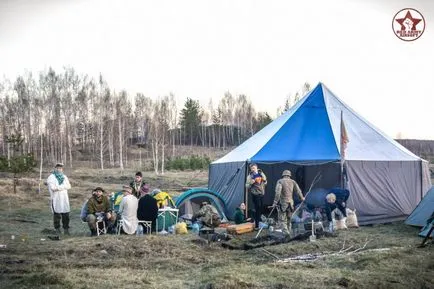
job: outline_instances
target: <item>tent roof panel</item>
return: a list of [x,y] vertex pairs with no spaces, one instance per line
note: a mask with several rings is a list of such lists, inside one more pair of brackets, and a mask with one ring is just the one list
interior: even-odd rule
[[421,160],[421,159],[409,151],[368,122],[340,100],[324,85],[324,84],[319,83],[315,88],[290,109],[239,146],[223,157],[212,164],[242,161],[306,161],[335,160],[340,159],[341,113],[347,132],[349,140],[346,151],[346,160],[366,160],[407,161]]

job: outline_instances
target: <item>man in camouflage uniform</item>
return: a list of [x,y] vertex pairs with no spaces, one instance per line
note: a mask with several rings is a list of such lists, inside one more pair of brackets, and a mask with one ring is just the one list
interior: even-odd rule
[[274,201],[272,207],[276,207],[278,212],[278,220],[279,224],[282,229],[283,233],[290,234],[291,224],[290,222],[288,230],[288,216],[290,218],[294,210],[294,205],[293,192],[297,193],[301,200],[305,200],[298,185],[295,181],[291,179],[291,172],[288,170],[284,170],[282,174],[282,178],[277,181],[275,191],[275,196]]
[[221,223],[220,215],[215,207],[211,205],[206,202],[203,202],[199,211],[195,213],[192,219],[193,222],[197,220],[201,221],[203,225],[212,228],[218,227]]

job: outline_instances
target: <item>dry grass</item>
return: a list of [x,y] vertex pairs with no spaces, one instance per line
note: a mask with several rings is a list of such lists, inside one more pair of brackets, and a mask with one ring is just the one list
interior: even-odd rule
[[[143,236],[102,236],[94,239],[87,236],[88,230],[78,219],[79,205],[89,190],[97,185],[115,189],[129,179],[133,172],[122,174],[108,170],[90,178],[92,171],[78,170],[70,173],[74,187],[71,191],[73,210],[71,214],[71,236],[54,242],[47,238],[52,227],[51,215],[48,208],[48,192],[37,194],[34,188],[27,190],[25,183],[21,183],[18,195],[11,193],[12,188],[5,179],[0,179],[2,185],[0,209],[0,243],[8,247],[0,249],[0,288],[434,288],[432,278],[434,271],[433,247],[416,248],[421,241],[417,236],[418,229],[398,223],[340,231],[335,238],[322,238],[315,242],[301,241],[266,247],[267,251],[281,259],[301,254],[338,252],[344,246],[360,247],[370,240],[365,249],[391,248],[387,251],[367,251],[349,255],[332,255],[313,262],[297,263],[279,263],[261,248],[248,251],[230,250],[222,248],[218,243],[208,245],[195,235]],[[148,174],[144,177],[155,182],[160,181],[163,186],[173,185],[180,189],[193,179],[202,186],[206,183],[206,173],[169,173],[163,178]],[[243,238],[254,238],[252,234]]]

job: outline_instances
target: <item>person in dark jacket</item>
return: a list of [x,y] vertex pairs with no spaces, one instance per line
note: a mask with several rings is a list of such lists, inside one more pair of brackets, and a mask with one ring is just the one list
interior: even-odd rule
[[151,221],[152,223],[152,231],[154,232],[156,229],[156,221],[158,214],[158,209],[157,200],[149,194],[149,185],[145,184],[147,185],[142,186],[140,190],[141,197],[140,197],[138,205],[137,213],[137,217],[139,221]]
[[245,203],[241,203],[239,207],[236,208],[234,216],[234,220],[235,224],[240,224],[248,222],[252,221],[251,220],[251,218],[247,218],[246,220],[245,213],[244,213],[246,209]]
[[329,228],[331,232],[333,230],[332,213],[335,209],[338,209],[341,213],[343,217],[343,222],[345,223],[347,215],[346,212],[346,202],[349,196],[349,191],[345,189],[335,188],[334,188],[330,190],[329,194],[327,194],[325,202],[325,210],[328,222],[329,222]]

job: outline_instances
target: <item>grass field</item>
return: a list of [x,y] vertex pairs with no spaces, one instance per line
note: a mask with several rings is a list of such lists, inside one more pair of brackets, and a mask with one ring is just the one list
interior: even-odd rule
[[[52,229],[52,218],[48,205],[48,193],[45,188],[38,195],[37,190],[38,181],[30,177],[21,180],[17,195],[12,194],[11,179],[0,178],[1,193],[0,212],[0,244],[7,248],[0,248],[0,288],[434,288],[434,257],[432,244],[422,249],[417,247],[422,239],[417,236],[418,229],[399,223],[363,227],[337,232],[336,237],[322,238],[315,242],[299,241],[245,251],[224,249],[219,243],[208,244],[202,239],[192,234],[185,235],[117,236],[110,235],[93,238],[88,237],[88,227],[79,220],[79,208],[94,186],[100,185],[109,190],[118,190],[121,185],[129,182],[134,172],[120,173],[116,171],[95,172],[95,177],[89,177],[93,172],[77,170],[69,173],[73,187],[69,193],[73,210],[71,214],[71,237],[61,237],[61,241],[53,241],[47,238]],[[183,187],[206,186],[207,172],[189,172],[175,173],[171,172],[162,177],[157,177],[151,174],[144,176],[152,184],[175,194],[181,192]],[[286,258],[309,253],[323,255],[314,262],[278,262]],[[350,248],[345,254],[335,254],[343,248]],[[366,245],[364,250],[353,251]],[[253,238],[253,234],[242,238]]]

